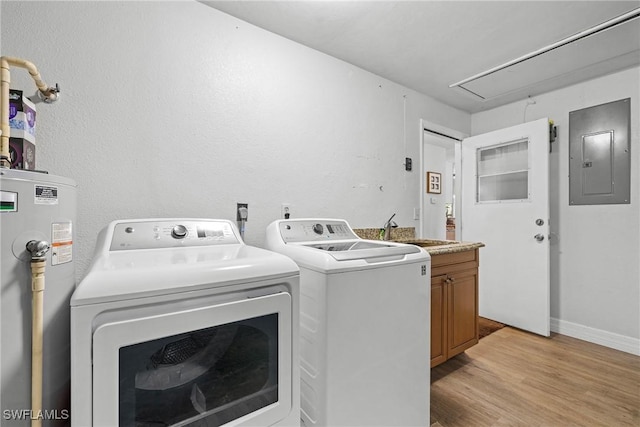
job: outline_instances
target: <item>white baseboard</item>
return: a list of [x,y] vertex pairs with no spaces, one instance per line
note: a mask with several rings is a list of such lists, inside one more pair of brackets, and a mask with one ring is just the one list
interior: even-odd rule
[[574,323],[554,318],[551,318],[550,327],[552,332],[568,336],[625,352],[640,356],[640,339],[630,337],[597,329]]

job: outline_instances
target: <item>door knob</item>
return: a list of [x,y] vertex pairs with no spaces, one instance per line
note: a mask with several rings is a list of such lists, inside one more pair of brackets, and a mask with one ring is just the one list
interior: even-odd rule
[[534,237],[536,241],[541,242],[544,240],[544,236],[541,234],[536,234]]

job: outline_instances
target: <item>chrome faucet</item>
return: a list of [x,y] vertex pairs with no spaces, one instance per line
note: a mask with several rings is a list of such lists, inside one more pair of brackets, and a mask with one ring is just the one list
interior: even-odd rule
[[396,213],[394,213],[387,221],[384,225],[383,227],[384,231],[384,240],[391,240],[391,229],[393,228],[397,228],[398,226],[393,220],[394,216],[395,217]]

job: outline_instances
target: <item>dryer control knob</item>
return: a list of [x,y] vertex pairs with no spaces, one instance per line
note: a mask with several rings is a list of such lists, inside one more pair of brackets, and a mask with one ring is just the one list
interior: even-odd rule
[[318,223],[313,225],[313,231],[317,234],[323,234],[323,228],[322,224]]
[[188,233],[188,231],[186,227],[182,225],[177,225],[175,226],[174,226],[171,232],[171,236],[177,239],[182,239],[186,237]]

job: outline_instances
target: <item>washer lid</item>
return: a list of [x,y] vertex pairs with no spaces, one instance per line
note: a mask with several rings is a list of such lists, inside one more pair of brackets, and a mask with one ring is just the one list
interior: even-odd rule
[[337,261],[344,261],[360,259],[367,259],[385,257],[392,257],[401,255],[412,254],[421,252],[420,248],[416,246],[405,245],[399,246],[375,241],[365,240],[356,240],[354,241],[318,243],[304,245],[300,245],[314,249],[326,251]]
[[337,273],[387,267],[397,265],[429,261],[430,257],[426,250],[417,246],[390,241],[370,240],[360,239],[345,220],[334,219],[309,218],[305,219],[275,220],[266,228],[266,248],[288,256],[294,260],[299,266],[323,273]]

